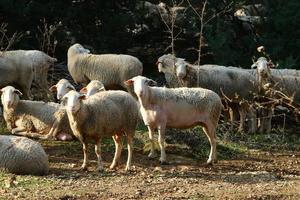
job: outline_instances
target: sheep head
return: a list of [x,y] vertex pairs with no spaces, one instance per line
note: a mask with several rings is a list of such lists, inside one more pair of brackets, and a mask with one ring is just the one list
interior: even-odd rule
[[19,96],[23,95],[22,94],[19,90],[11,86],[6,86],[0,90],[1,92],[1,100],[4,107],[4,108],[9,109],[13,108],[18,104],[19,100]]
[[175,65],[176,59],[176,57],[170,54],[165,54],[167,55],[164,55],[158,58],[157,62],[156,63],[159,72],[167,73],[171,73],[172,75],[174,72]]
[[84,94],[80,94],[79,92],[72,90],[65,94],[64,97],[62,99],[62,105],[65,106],[67,112],[71,113],[72,114],[76,114],[80,109],[81,105],[81,101],[87,98],[86,97]]
[[182,80],[185,76],[186,78],[187,70],[187,62],[186,64],[185,59],[181,58],[177,58],[177,62],[175,63],[176,75],[178,78]]
[[80,93],[82,93],[86,94],[86,97],[88,97],[96,93],[103,91],[105,91],[105,88],[102,82],[97,80],[92,80],[87,86],[82,88],[80,91]]
[[147,87],[150,86],[157,86],[157,82],[154,81],[154,80],[147,78],[143,76],[136,76],[124,82],[125,84],[129,86],[132,85],[134,86],[134,91],[139,98],[143,98],[146,94],[147,96]]
[[257,71],[257,78],[259,86],[259,90],[264,89],[263,84],[267,82],[271,79],[271,68],[273,68],[276,66],[270,61],[266,61],[268,60],[264,57],[260,57],[251,67],[252,69],[256,69]]
[[50,87],[49,90],[52,92],[57,91],[57,99],[59,100],[66,94],[70,91],[73,90],[75,90],[74,86],[67,80],[65,79],[61,79],[57,84]]

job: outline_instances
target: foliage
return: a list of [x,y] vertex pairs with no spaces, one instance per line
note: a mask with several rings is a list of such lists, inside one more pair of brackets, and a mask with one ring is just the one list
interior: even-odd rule
[[[0,5],[0,21],[8,24],[7,31],[9,36],[16,32],[24,33],[22,39],[12,48],[17,49],[39,49],[47,51],[51,54],[55,51],[55,56],[60,60],[66,60],[66,52],[68,47],[75,42],[81,43],[96,53],[128,53],[139,57],[146,66],[154,64],[157,57],[164,53],[168,53],[172,50],[167,48],[170,44],[170,36],[162,20],[158,27],[153,26],[153,21],[145,16],[145,10],[137,7],[139,1],[133,0],[108,1],[67,0],[63,1],[57,0],[48,1],[44,0],[1,0]],[[256,47],[261,45],[265,46],[273,61],[278,62],[280,67],[286,67],[299,68],[300,25],[300,4],[298,0],[283,1],[277,0],[272,1],[268,0],[261,1],[239,0],[228,1],[210,0],[204,14],[205,21],[210,21],[204,26],[201,63],[213,63],[224,65],[240,66],[249,68],[253,56],[259,56]],[[179,4],[186,7],[183,22],[177,21],[175,32],[180,34],[175,42],[175,52],[178,56],[187,58],[187,60],[193,62],[198,59],[199,32],[201,25],[198,17],[186,1],[167,0],[163,2],[170,6]],[[234,11],[244,5],[249,5],[262,2],[267,8],[266,17],[262,24],[254,26],[252,30],[246,30],[243,23],[234,16]],[[189,0],[197,12],[201,11],[204,1]],[[50,38],[44,38],[45,34],[51,32],[50,27],[56,27]],[[150,74],[156,69],[149,67],[144,72]],[[51,41],[48,47],[42,45],[47,41]],[[155,4],[159,4],[158,0],[151,0]],[[222,12],[229,4],[227,11]],[[57,45],[53,43],[57,40]]]

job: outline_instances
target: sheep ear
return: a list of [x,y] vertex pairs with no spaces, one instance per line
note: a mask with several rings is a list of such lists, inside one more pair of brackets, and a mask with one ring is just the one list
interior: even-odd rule
[[103,87],[97,90],[100,92],[101,91],[106,91],[105,87]]
[[21,91],[17,89],[15,89],[14,92],[15,93],[21,96],[23,95]]
[[52,92],[57,91],[57,87],[58,86],[54,85],[50,87],[49,90],[50,91]]
[[134,82],[132,79],[128,79],[130,80],[124,81],[124,83],[125,85],[129,86],[133,84]]
[[256,69],[257,67],[256,63],[254,63],[253,65],[252,63],[251,69]]
[[157,82],[150,79],[148,82],[148,85],[151,86],[157,86]]
[[84,87],[80,90],[80,93],[87,93],[87,89],[88,88]]
[[71,90],[76,90],[73,85],[69,84],[68,84],[67,88]]
[[81,94],[78,98],[80,100],[85,100],[86,99],[86,95],[85,94]]

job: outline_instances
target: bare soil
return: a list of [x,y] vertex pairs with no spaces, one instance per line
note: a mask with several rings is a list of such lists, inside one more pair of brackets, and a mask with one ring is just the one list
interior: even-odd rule
[[[113,157],[113,152],[109,150],[111,146],[103,148],[103,157],[106,170],[102,173],[96,172],[96,163],[92,145],[89,149],[90,165],[87,171],[80,171],[82,159],[81,145],[77,142],[66,143],[62,142],[41,142],[49,156],[50,166],[50,174],[42,177],[24,176],[18,176],[2,173],[2,186],[0,190],[0,199],[124,199],[277,199],[300,199],[300,152],[286,151],[274,151],[250,150],[234,159],[221,160],[213,166],[207,166],[204,160],[197,160],[188,156],[182,156],[171,147],[167,147],[169,165],[160,165],[157,159],[151,161],[142,150],[134,149],[133,169],[130,173],[124,171],[127,152],[123,150],[119,167],[113,171],[108,169]],[[9,179],[17,179],[8,185]]]

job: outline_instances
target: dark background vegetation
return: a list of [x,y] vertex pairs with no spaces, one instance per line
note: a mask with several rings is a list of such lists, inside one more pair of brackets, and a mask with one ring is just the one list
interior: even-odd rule
[[[25,0],[0,0],[0,23],[7,23],[7,35],[11,35],[15,32],[23,33],[23,37],[10,48],[13,49],[39,49],[45,51],[49,54],[58,58],[60,62],[66,61],[66,53],[69,46],[76,42],[80,43],[91,49],[93,53],[122,53],[137,56],[144,64],[146,73],[156,73],[155,60],[163,54],[171,52],[170,45],[170,36],[164,24],[161,20],[159,26],[153,26],[151,19],[146,18],[143,9],[137,9],[138,0]],[[251,66],[253,56],[258,56],[256,48],[263,44],[271,58],[283,68],[300,68],[299,54],[300,50],[300,0],[261,0],[209,0],[205,17],[210,18],[230,4],[230,9],[216,17],[205,26],[203,37],[201,64],[210,63],[248,68]],[[175,52],[177,56],[184,57],[191,62],[195,62],[198,58],[197,48],[198,48],[200,21],[190,7],[185,13],[184,21],[177,25],[174,31],[185,30],[175,42]],[[256,25],[252,30],[245,29],[243,23],[234,16],[234,11],[243,5],[249,5],[262,2],[267,7],[266,18],[261,25]],[[55,28],[49,39],[49,49],[45,48],[46,44],[42,44],[45,29]],[[204,0],[191,0],[193,7],[200,12],[203,4]],[[170,6],[180,1],[163,1]],[[182,6],[189,6],[184,0]],[[158,5],[159,1],[149,1]],[[144,23],[149,28],[142,28]]]

